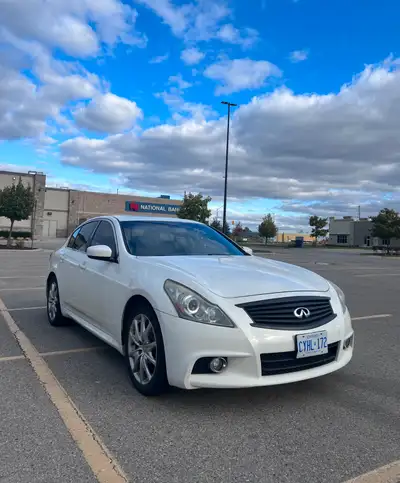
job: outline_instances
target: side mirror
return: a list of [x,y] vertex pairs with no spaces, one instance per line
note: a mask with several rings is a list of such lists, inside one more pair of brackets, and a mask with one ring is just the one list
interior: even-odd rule
[[247,254],[252,256],[253,254],[253,250],[249,247],[243,246],[242,248]]
[[99,260],[110,261],[112,257],[112,252],[111,248],[105,245],[98,245],[96,246],[91,246],[88,248],[86,253],[89,258]]

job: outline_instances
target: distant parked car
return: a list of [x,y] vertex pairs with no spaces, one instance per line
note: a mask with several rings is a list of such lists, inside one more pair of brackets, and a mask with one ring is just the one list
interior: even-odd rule
[[354,337],[350,316],[343,293],[337,286],[311,271],[284,263],[253,256],[250,249],[241,247],[211,227],[193,221],[166,218],[119,216],[108,216],[90,219],[75,230],[62,247],[51,255],[47,286],[47,312],[50,325],[61,326],[69,317],[123,354],[132,384],[145,396],[159,395],[170,385],[191,389],[203,387],[224,388],[239,388],[287,383],[318,377],[335,371],[346,365],[352,358]]

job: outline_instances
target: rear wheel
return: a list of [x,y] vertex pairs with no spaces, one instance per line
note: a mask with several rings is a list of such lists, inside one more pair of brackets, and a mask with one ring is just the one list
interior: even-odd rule
[[49,324],[56,327],[66,325],[70,322],[62,314],[60,304],[59,292],[57,280],[55,276],[52,276],[49,280],[47,286],[47,315]]
[[150,306],[143,303],[131,310],[124,336],[125,359],[131,381],[135,388],[142,394],[146,396],[156,396],[161,394],[168,389],[164,347],[161,329],[156,315]]

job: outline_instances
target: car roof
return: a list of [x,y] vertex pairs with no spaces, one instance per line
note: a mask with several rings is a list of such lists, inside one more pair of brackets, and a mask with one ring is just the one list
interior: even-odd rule
[[192,220],[173,217],[149,216],[122,215],[105,215],[101,217],[101,216],[93,218],[92,219],[110,218],[111,217],[115,218],[122,222],[126,221],[130,221],[163,222],[168,222],[191,223],[199,223]]

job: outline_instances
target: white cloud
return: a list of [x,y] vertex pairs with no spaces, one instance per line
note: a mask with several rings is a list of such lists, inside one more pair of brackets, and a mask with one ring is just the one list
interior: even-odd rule
[[246,58],[247,59],[224,60],[208,66],[204,72],[205,76],[220,83],[215,92],[216,95],[227,94],[237,92],[246,89],[256,89],[262,87],[269,77],[279,77],[281,74],[280,70],[274,65],[266,61],[256,61]]
[[230,21],[233,16],[232,12],[224,0],[197,0],[190,3],[185,3],[178,6],[170,0],[135,0],[139,3],[146,6],[155,12],[172,31],[176,36],[182,38],[191,43],[201,41],[220,40],[224,42],[241,45],[245,48],[249,47],[258,39],[258,33],[255,29],[246,28],[239,30],[232,25]]
[[136,11],[118,0],[53,0],[49,2],[42,0],[1,0],[0,5],[0,30],[22,40],[37,41],[51,49],[56,47],[61,49],[68,54],[79,57],[93,56],[97,53],[101,45],[113,46],[116,42],[121,42],[131,45],[144,46],[147,40],[144,36],[135,32]]
[[166,53],[166,54],[154,57],[155,58],[150,59],[149,63],[152,64],[157,64],[162,63],[167,60],[168,60],[169,57],[169,53]]
[[236,28],[231,24],[225,24],[219,29],[217,33],[217,37],[221,40],[227,43],[235,44],[240,45],[244,48],[249,48],[257,41],[259,36],[257,31],[254,29],[247,28],[240,30]]
[[136,2],[144,5],[153,10],[158,16],[162,18],[163,22],[171,27],[172,30],[175,35],[181,35],[186,30],[187,26],[187,8],[181,7],[176,7],[168,0],[136,0]]
[[143,113],[136,103],[127,99],[119,97],[111,93],[97,96],[85,107],[79,108],[75,113],[75,119],[78,125],[89,130],[101,133],[117,133],[131,129],[139,119],[143,118]]
[[192,84],[184,80],[181,74],[176,74],[178,75],[170,76],[168,82],[173,85],[176,84],[180,90],[183,90],[188,88],[192,86]]
[[[356,214],[358,204],[364,216],[372,214],[385,205],[400,208],[400,167],[398,163],[400,122],[397,113],[400,107],[400,63],[391,59],[377,66],[367,66],[363,72],[341,88],[339,92],[326,95],[296,95],[288,89],[280,88],[272,93],[253,98],[249,104],[240,106],[234,111],[231,127],[230,162],[228,193],[237,200],[265,198],[277,199],[277,215],[286,216],[285,226],[300,226],[312,212],[323,216]],[[149,192],[166,192],[179,196],[185,190],[199,191],[210,195],[216,199],[222,195],[226,131],[226,118],[212,119],[199,118],[182,120],[177,124],[166,124],[148,129],[137,135],[131,133],[108,137],[103,140],[80,138],[71,139],[60,146],[64,163],[114,175],[118,173],[127,186],[134,184],[135,188]]]
[[[0,4],[0,77],[2,81],[0,88],[0,140],[31,138],[46,139],[47,134],[53,135],[57,132],[70,135],[78,132],[70,116],[76,104],[96,99],[76,114],[80,125],[90,125],[94,129],[106,129],[111,134],[118,128],[129,129],[141,111],[136,104],[109,94],[109,86],[96,75],[89,72],[78,62],[57,60],[52,55],[52,49],[60,49],[70,55],[81,57],[96,55],[101,47],[111,48],[117,42],[133,45],[143,46],[144,38],[135,32],[136,11],[118,0],[53,0],[49,3],[42,0],[2,0]],[[38,152],[42,152],[44,143],[39,141]],[[104,113],[108,107],[114,112]]]
[[291,62],[296,63],[304,61],[308,59],[309,54],[308,50],[296,50],[291,52],[289,57],[291,61]]
[[89,99],[100,89],[100,82],[98,78],[73,64],[55,61],[43,53],[37,57],[33,72],[36,76],[37,82],[31,79],[4,63],[0,67],[0,77],[2,81],[0,85],[0,139],[4,140],[43,137],[49,128],[49,122],[69,128],[69,121],[63,116],[62,111],[66,104],[81,100]]
[[204,59],[205,55],[205,54],[196,48],[192,47],[193,48],[188,48],[182,51],[181,56],[181,58],[185,64],[189,65],[193,65],[197,64],[202,60]]
[[183,96],[186,89],[192,87],[192,84],[184,80],[181,74],[177,74],[177,75],[169,77],[167,89],[162,92],[155,93],[155,97],[162,99],[169,108],[172,113],[172,119],[176,122],[185,122],[189,118],[201,123],[205,119],[216,117],[216,114],[210,106],[200,103],[196,103],[185,101]]

